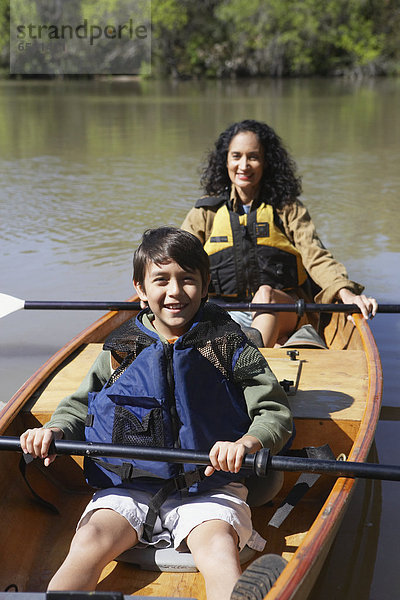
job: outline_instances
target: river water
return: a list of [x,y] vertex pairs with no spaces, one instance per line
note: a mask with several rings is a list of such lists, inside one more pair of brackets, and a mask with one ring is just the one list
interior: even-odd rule
[[[400,302],[400,243],[398,207],[400,192],[400,80],[314,80],[215,82],[166,82],[105,79],[101,81],[0,81],[0,292],[30,300],[123,300],[131,295],[132,252],[145,228],[168,223],[178,225],[199,195],[199,170],[218,133],[233,121],[250,118],[266,121],[277,130],[296,160],[303,179],[304,198],[324,242],[347,267],[351,278],[362,283],[381,302]],[[312,600],[394,600],[400,588],[397,548],[399,525],[400,483],[360,483],[327,563],[312,595]],[[92,312],[20,311],[0,320],[0,401],[6,402],[31,373],[65,342],[100,315]],[[400,464],[400,406],[397,377],[399,371],[400,315],[377,315],[372,325],[384,368],[384,406],[376,435],[377,461]]]

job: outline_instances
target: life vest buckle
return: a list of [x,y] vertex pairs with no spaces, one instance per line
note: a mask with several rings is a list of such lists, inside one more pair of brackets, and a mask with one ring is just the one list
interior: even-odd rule
[[174,483],[176,491],[181,491],[187,489],[192,486],[192,485],[201,481],[204,479],[204,469],[199,468],[192,471],[182,473],[173,478]]
[[133,470],[134,472],[134,467],[132,463],[124,462],[120,467],[120,471],[119,473],[123,484],[129,483],[134,477]]

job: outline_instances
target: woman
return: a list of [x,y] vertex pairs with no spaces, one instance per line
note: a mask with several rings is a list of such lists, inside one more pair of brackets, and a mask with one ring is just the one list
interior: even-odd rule
[[[336,261],[320,240],[307,210],[299,199],[302,191],[300,178],[296,176],[296,166],[273,129],[263,123],[251,119],[230,125],[219,137],[209,156],[201,181],[206,196],[197,201],[184,220],[182,228],[193,233],[201,240],[210,258],[212,277],[210,295],[229,300],[259,303],[293,303],[300,298],[310,301],[328,303],[338,300],[348,304],[357,304],[365,318],[374,316],[377,309],[377,301],[362,294],[363,286],[349,280],[345,267]],[[242,325],[254,327],[260,331],[265,345],[271,347],[284,343],[292,333],[304,323],[295,313],[269,313],[260,311],[253,313],[232,313],[232,317]]]

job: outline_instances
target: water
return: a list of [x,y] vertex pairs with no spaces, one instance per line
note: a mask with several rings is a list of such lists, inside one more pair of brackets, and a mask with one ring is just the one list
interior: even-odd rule
[[[315,80],[165,83],[105,80],[96,82],[22,81],[0,82],[0,236],[2,241],[0,257],[0,292],[31,300],[123,300],[132,294],[132,252],[145,228],[168,223],[179,225],[201,192],[199,188],[199,169],[217,134],[233,121],[249,117],[266,121],[276,129],[296,158],[304,185],[304,198],[325,244],[346,264],[351,278],[364,284],[381,302],[400,302],[400,242],[398,213],[400,146],[400,80],[354,82],[345,80]],[[360,484],[325,568],[311,599],[392,600],[400,586],[400,572],[397,565],[396,540],[399,522],[400,483]],[[55,351],[98,315],[92,312],[21,311],[0,320],[0,400],[6,402],[27,377]],[[384,367],[384,407],[376,435],[377,457],[381,463],[400,463],[400,405],[396,375],[399,367],[400,315],[378,315],[372,324]],[[359,540],[357,549],[349,541]]]

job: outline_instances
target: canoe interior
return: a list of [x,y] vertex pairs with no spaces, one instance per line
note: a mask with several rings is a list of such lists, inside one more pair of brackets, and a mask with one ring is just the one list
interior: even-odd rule
[[[341,315],[334,315],[324,331],[330,350],[300,349],[296,360],[291,360],[284,349],[262,349],[277,378],[294,381],[288,396],[295,419],[296,429],[295,448],[329,444],[336,456],[343,453],[347,456],[355,451],[355,439],[360,446],[360,435],[365,422],[367,399],[379,396],[379,382],[375,383],[376,390],[371,390],[371,365],[357,329]],[[59,457],[47,470],[37,461],[27,467],[28,478],[35,491],[58,508],[59,515],[50,513],[35,502],[19,472],[20,455],[4,451],[0,456],[0,486],[2,497],[0,517],[4,525],[1,530],[2,566],[0,573],[0,592],[11,584],[17,585],[20,592],[44,592],[51,576],[64,559],[78,519],[91,494],[83,478],[80,457]],[[298,474],[285,473],[285,485],[273,505],[253,509],[254,526],[267,541],[265,552],[281,554],[290,562],[289,568],[300,570],[298,547],[311,539],[322,546],[318,549],[319,559],[309,566],[307,576],[302,576],[303,584],[293,591],[287,582],[268,593],[268,598],[306,598],[318,573],[320,563],[327,553],[354,487],[354,481],[322,476],[278,529],[269,526],[268,521],[297,480]],[[115,325],[109,317],[78,338],[57,360],[39,373],[12,398],[10,411],[0,415],[0,434],[10,436],[17,436],[28,427],[39,426],[47,421],[60,399],[77,388],[101,348],[102,341]],[[203,580],[198,573],[163,573],[142,571],[131,565],[113,562],[104,570],[98,587],[99,591],[116,590],[130,595],[162,596],[205,599]],[[341,495],[343,505],[333,526],[313,537],[314,522],[321,510],[325,509],[336,493]],[[361,459],[365,460],[374,432],[369,430],[370,441],[364,442]],[[118,324],[132,314],[119,313]],[[372,430],[376,423],[371,419],[368,426]]]

